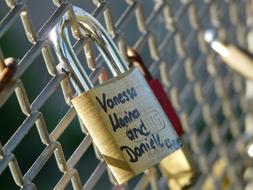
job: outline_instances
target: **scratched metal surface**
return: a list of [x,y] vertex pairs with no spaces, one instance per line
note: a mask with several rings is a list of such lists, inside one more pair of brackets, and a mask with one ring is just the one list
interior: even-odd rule
[[[205,183],[210,180],[214,189],[223,189],[224,177],[225,176],[230,189],[243,189],[245,185],[242,175],[249,161],[246,155],[246,142],[244,138],[246,106],[245,93],[245,80],[222,64],[219,57],[210,49],[203,39],[205,29],[213,28],[217,31],[221,40],[233,43],[247,49],[247,43],[246,36],[252,26],[252,0],[232,1],[191,0],[119,1],[58,1],[44,1],[6,0],[6,4],[1,1],[0,28],[1,49],[0,65],[6,56],[12,56],[19,59],[18,68],[13,81],[0,93],[0,134],[0,188],[19,189],[97,189],[103,188],[112,189],[115,183],[107,169],[104,162],[96,152],[91,139],[83,125],[79,124],[76,113],[69,101],[75,93],[65,73],[56,70],[57,61],[48,40],[48,33],[61,17],[66,13],[75,21],[72,5],[78,6],[91,13],[105,26],[125,57],[125,46],[132,46],[140,52],[153,75],[161,80],[176,109],[182,120],[185,131],[184,142],[190,146],[191,154],[199,166],[201,175],[191,189],[205,189]],[[158,168],[155,176],[151,171],[136,177],[121,189],[167,189]],[[86,65],[85,55],[91,46],[76,32],[73,39],[75,50],[82,62]],[[92,67],[98,68],[104,63],[95,51],[96,65],[90,59],[89,66],[85,68],[91,76],[95,76]],[[221,175],[217,176],[213,171],[214,162],[224,158],[226,165],[222,170]],[[13,43],[16,47],[9,50],[5,43]],[[73,28],[78,31],[77,25],[73,24]],[[17,108],[12,111],[11,106]],[[3,118],[3,112],[7,118]],[[15,118],[18,114],[22,116]]]

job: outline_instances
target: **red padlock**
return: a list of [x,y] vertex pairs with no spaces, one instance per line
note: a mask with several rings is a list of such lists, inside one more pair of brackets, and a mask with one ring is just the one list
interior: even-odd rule
[[175,110],[172,105],[165,91],[164,90],[162,85],[158,79],[154,79],[148,70],[145,66],[142,59],[139,55],[134,49],[130,48],[128,48],[127,51],[127,55],[131,65],[139,68],[141,72],[147,81],[150,87],[160,103],[164,111],[171,122],[174,128],[178,135],[179,136],[181,136],[184,132],[180,121]]

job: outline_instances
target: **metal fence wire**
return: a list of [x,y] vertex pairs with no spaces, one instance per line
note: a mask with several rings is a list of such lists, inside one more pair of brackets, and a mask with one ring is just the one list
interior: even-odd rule
[[[78,119],[77,114],[70,101],[76,93],[71,86],[68,76],[62,71],[57,70],[58,61],[50,43],[48,34],[64,14],[68,14],[71,19],[74,49],[83,63],[89,65],[85,68],[95,82],[96,70],[104,64],[98,52],[90,53],[93,45],[79,35],[78,28],[72,6],[78,6],[89,12],[102,23],[117,45],[126,60],[126,47],[130,46],[138,50],[143,57],[146,65],[154,76],[160,79],[166,90],[183,124],[185,132],[183,137],[184,143],[190,147],[190,154],[198,165],[201,174],[190,189],[244,189],[247,183],[247,179],[243,177],[252,164],[246,154],[247,146],[250,139],[246,133],[247,129],[245,118],[250,112],[246,95],[247,89],[247,81],[222,63],[219,56],[211,50],[204,40],[204,31],[211,28],[217,32],[220,40],[234,44],[250,51],[248,38],[252,25],[253,2],[249,0],[172,0],[136,1],[132,0],[112,1],[97,0],[89,1],[62,1],[58,0],[46,1],[6,0],[6,4],[0,2],[0,37],[1,41],[0,62],[0,69],[4,64],[4,59],[8,56],[18,59],[18,68],[13,78],[0,94],[0,189],[120,189],[166,189],[166,180],[157,168],[155,172],[145,172],[121,187],[117,187],[104,162],[96,152],[91,138],[82,124]],[[217,164],[222,162],[223,167],[219,166],[218,175],[215,168]],[[15,46],[10,49],[7,43],[11,43]]]

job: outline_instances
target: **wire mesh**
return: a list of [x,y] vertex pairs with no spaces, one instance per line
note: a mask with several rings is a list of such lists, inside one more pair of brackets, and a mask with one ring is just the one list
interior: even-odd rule
[[[252,0],[236,1],[187,0],[175,1],[170,0],[136,1],[128,0],[119,2],[94,0],[93,2],[81,2],[77,5],[89,12],[104,25],[113,39],[117,44],[127,62],[125,47],[130,46],[138,50],[144,58],[146,65],[154,76],[161,80],[181,119],[185,131],[184,142],[189,145],[192,157],[197,161],[201,174],[197,181],[191,188],[196,189],[224,189],[224,178],[226,178],[227,189],[243,189],[246,183],[241,176],[249,162],[245,154],[246,150],[245,133],[245,117],[247,110],[245,95],[245,80],[240,76],[222,64],[220,59],[208,46],[204,41],[204,30],[214,28],[217,32],[220,40],[229,42],[247,49],[247,41],[246,37],[252,26]],[[40,1],[31,2],[22,0],[6,0],[7,10],[0,23],[0,39],[4,39],[15,24],[22,24],[23,29],[17,33],[24,33],[30,45],[28,49],[23,50],[23,54],[18,62],[18,69],[13,79],[0,94],[0,102],[1,110],[6,110],[12,101],[18,102],[17,107],[23,115],[18,118],[19,122],[9,133],[9,137],[0,137],[0,170],[0,175],[10,170],[13,185],[21,189],[42,189],[36,179],[42,175],[48,175],[48,179],[44,181],[46,189],[63,189],[67,188],[80,189],[90,189],[102,187],[106,185],[111,188],[132,189],[166,189],[164,179],[158,169],[152,172],[146,172],[120,187],[115,184],[114,180],[93,144],[92,140],[83,125],[73,121],[78,120],[76,112],[70,102],[75,93],[66,74],[56,69],[58,63],[50,46],[48,34],[64,14],[68,14],[71,19],[72,32],[75,39],[74,49],[84,63],[88,65],[86,68],[94,82],[98,81],[95,68],[101,68],[103,61],[98,53],[92,51],[92,44],[80,36],[72,7],[77,2],[54,0],[52,4],[48,4],[48,12],[52,11],[45,23],[32,22],[33,6]],[[25,78],[30,67],[40,68],[45,66],[47,74],[42,83],[32,84],[26,81],[33,80],[39,80],[35,73],[32,78]],[[39,141],[39,153],[32,155],[32,150],[16,155],[15,151],[24,139],[29,139],[27,149],[38,148],[30,146],[34,138]],[[63,111],[45,111],[44,107],[49,105],[48,101],[56,107],[63,107]],[[74,143],[75,147],[71,153],[66,147],[63,136],[71,138],[67,143]],[[219,162],[226,163],[217,176],[215,169],[215,165]],[[6,125],[1,117],[1,131],[8,130],[11,118]],[[29,166],[23,167],[21,163],[28,157],[33,158]],[[89,166],[88,159],[97,159],[93,166]],[[50,162],[50,169],[43,173],[43,168]],[[11,36],[12,40],[19,40],[20,34]],[[0,69],[4,63],[4,56],[0,58]],[[3,40],[1,46],[4,53],[6,47]],[[38,57],[43,60],[42,65],[38,66]],[[8,55],[15,57],[15,53],[13,49]],[[49,122],[51,117],[56,118],[55,123]],[[50,175],[52,170],[57,170],[58,174]],[[16,113],[7,113],[14,119]],[[78,138],[79,142],[73,142],[73,138]],[[78,132],[68,132],[69,128]],[[96,157],[91,156],[94,149]],[[27,93],[33,89],[37,92]],[[54,156],[56,162],[51,161]],[[52,187],[46,186],[53,183]]]

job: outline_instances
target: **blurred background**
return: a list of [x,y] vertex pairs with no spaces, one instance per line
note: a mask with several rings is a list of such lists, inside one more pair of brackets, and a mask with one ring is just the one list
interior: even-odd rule
[[[251,53],[252,36],[251,38],[253,5],[251,0],[233,1],[172,0],[126,1],[117,1],[109,0],[102,3],[109,7],[116,33],[112,35],[116,44],[123,40],[127,46],[134,47],[139,51],[146,65],[154,77],[160,79],[178,114],[184,127],[185,133],[182,138],[185,145],[189,148],[190,154],[200,173],[196,181],[190,188],[195,189],[245,189],[249,183],[253,174],[252,161],[248,154],[248,148],[251,143],[253,131],[251,111],[252,83],[222,63],[220,56],[213,51],[203,40],[205,30],[212,29],[217,32],[217,38],[222,42],[232,44]],[[75,6],[79,6],[96,17],[102,25],[106,27],[104,8],[96,1],[72,0],[59,7],[50,0],[32,0],[28,1],[21,1],[11,8],[7,6],[6,1],[0,1],[0,46],[4,57],[14,57],[19,63],[19,68],[23,68],[20,77],[25,89],[29,101],[42,115],[49,134],[53,131],[70,108],[64,97],[62,85],[55,82],[54,75],[50,75],[41,52],[33,58],[27,52],[32,49],[38,40],[47,41],[47,30],[50,26],[44,26],[50,17],[56,18],[60,16],[55,11],[63,12],[70,3]],[[1,103],[0,114],[0,142],[4,148],[10,139],[29,116],[25,115],[21,109],[14,90],[14,86],[8,89],[11,93],[7,100]],[[46,147],[41,141],[35,122],[32,127],[12,153],[16,156],[22,175],[25,175]],[[80,125],[78,118],[74,117],[68,125],[58,140],[61,145],[66,160],[68,160],[86,136]],[[58,169],[53,153],[48,160],[32,181],[40,189],[53,189],[64,174]],[[100,162],[97,157],[91,144],[76,166],[82,185],[86,182]],[[29,42],[20,18],[23,13],[20,7],[28,12],[35,31],[38,35],[34,43]],[[0,176],[0,189],[21,189],[15,183],[9,169],[5,168]],[[113,189],[114,187],[109,178],[108,173],[104,172],[93,189]],[[41,105],[38,100],[43,98],[43,90],[50,83],[56,84]],[[161,189],[168,189],[165,180],[158,168],[157,180]],[[88,73],[93,73],[87,66],[84,52],[80,50],[78,56],[85,67]],[[135,188],[143,174],[129,181],[129,189]],[[55,67],[59,62],[54,51],[51,51]],[[100,58],[96,61],[104,66],[104,61]],[[0,101],[4,100],[5,93],[0,94]],[[72,36],[71,40],[73,44],[77,42]],[[66,189],[72,189],[71,182]],[[52,50],[52,46],[49,42],[48,48]],[[32,61],[26,62],[27,56]],[[95,49],[95,57],[99,54]],[[149,184],[146,189],[152,189]]]

